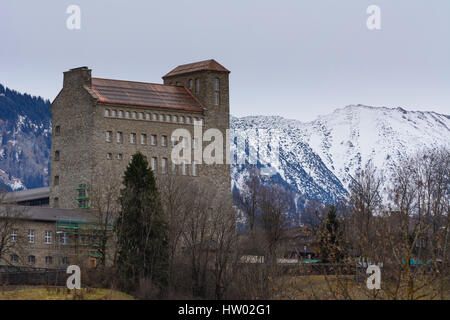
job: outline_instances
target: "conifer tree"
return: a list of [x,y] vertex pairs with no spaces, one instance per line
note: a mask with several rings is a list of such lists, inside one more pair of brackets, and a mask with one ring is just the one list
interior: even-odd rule
[[117,257],[116,264],[119,278],[125,291],[137,290],[140,280],[151,280],[153,284],[158,286],[161,293],[166,289],[168,281],[168,227],[164,217],[159,193],[153,172],[148,166],[148,162],[145,156],[138,152],[133,157],[125,173],[120,198],[121,209],[115,223],[117,235]]
[[319,245],[320,255],[322,262],[329,263],[336,263],[341,261],[343,257],[342,247],[341,246],[342,234],[340,228],[339,222],[337,216],[337,209],[332,205],[329,209],[328,214],[319,236]]

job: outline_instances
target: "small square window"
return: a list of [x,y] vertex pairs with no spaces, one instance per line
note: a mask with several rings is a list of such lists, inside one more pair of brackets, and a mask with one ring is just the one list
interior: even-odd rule
[[53,259],[52,256],[46,256],[45,258],[45,262],[47,265],[51,265],[53,263]]
[[123,158],[123,156],[120,152],[117,156],[118,161],[119,160],[122,160]]
[[55,135],[58,136],[60,135],[60,128],[62,128],[58,125],[59,126],[55,126]]
[[18,229],[12,229],[10,240],[12,242],[17,242],[18,236]]
[[105,117],[109,117],[110,115],[110,110],[109,109],[105,109],[104,114]]
[[29,257],[28,255],[28,263],[31,264],[35,264],[35,257],[34,255],[30,255]]
[[112,136],[112,131],[106,131],[106,142],[111,142]]
[[106,155],[107,160],[111,160],[112,158],[112,153],[107,153],[107,157]]
[[52,232],[50,231],[45,231],[45,239],[44,237],[45,244],[51,244]]
[[60,185],[59,184],[59,176],[57,175],[55,176],[54,177],[54,186]]
[[18,255],[14,254],[13,253],[10,257],[10,262],[13,263],[17,263],[18,261]]
[[116,136],[117,142],[118,143],[122,143],[123,141],[123,133],[121,132],[117,132]]
[[28,242],[30,243],[34,243],[35,241],[35,233],[34,229],[29,229],[28,232]]
[[157,168],[157,159],[156,157],[152,157],[151,160],[151,167],[154,172],[156,172]]
[[141,134],[141,144],[143,145],[147,144],[147,135],[145,134]]
[[54,157],[54,161],[59,161],[60,159],[60,151],[55,151]]
[[164,135],[160,138],[162,138],[161,142],[161,146],[166,147],[167,145],[167,136]]
[[69,260],[68,257],[62,257],[62,264],[64,265],[68,265],[69,264]]
[[157,135],[151,135],[151,145],[156,146],[157,144]]

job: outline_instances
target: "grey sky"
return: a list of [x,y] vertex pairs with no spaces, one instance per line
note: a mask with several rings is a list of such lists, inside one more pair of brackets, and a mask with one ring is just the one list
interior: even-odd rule
[[[362,104],[393,107],[401,106],[410,110],[431,110],[450,115],[450,0],[344,0],[314,0],[306,1],[258,0],[122,1],[104,0],[38,1],[2,0],[0,6],[0,82],[16,90],[53,99],[62,86],[62,72],[70,68],[86,65],[93,69],[93,76],[161,83],[161,76],[177,65],[212,58],[231,70],[231,112],[237,116],[261,114],[308,120],[349,104]],[[81,30],[67,30],[66,25],[66,9],[72,3],[81,7]],[[366,9],[373,3],[381,8],[381,30],[371,31],[366,28]]]

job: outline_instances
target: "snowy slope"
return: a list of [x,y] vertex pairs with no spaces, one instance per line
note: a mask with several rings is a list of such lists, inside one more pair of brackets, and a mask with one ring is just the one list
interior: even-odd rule
[[[303,198],[330,203],[346,196],[349,180],[349,174],[352,175],[370,160],[378,168],[388,172],[395,162],[426,147],[450,147],[450,117],[433,112],[407,111],[401,108],[372,107],[360,105],[352,105],[336,110],[328,115],[322,116],[311,122],[305,123],[295,120],[290,120],[279,117],[256,116],[258,117],[231,118],[231,126],[238,136],[255,129],[263,129],[279,133],[280,161],[275,167],[278,175],[272,177],[288,185]],[[232,179],[239,190],[247,174],[244,166],[233,165],[232,170]],[[256,145],[259,141],[250,135],[248,139],[249,145]],[[237,147],[232,143],[232,149]]]

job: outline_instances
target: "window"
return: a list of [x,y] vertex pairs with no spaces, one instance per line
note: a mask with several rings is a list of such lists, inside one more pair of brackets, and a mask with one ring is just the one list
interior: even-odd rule
[[130,136],[130,142],[131,144],[135,144],[136,140],[136,133],[131,133]]
[[198,146],[198,138],[193,138],[192,141],[193,146],[193,150],[197,150]]
[[59,161],[60,159],[60,151],[55,151],[54,159],[55,161]]
[[182,116],[180,116],[179,121],[180,123],[184,123],[184,117]]
[[59,176],[54,176],[54,184],[55,186],[59,185]]
[[10,262],[13,263],[17,263],[18,261],[18,255],[14,254],[13,253],[10,257]]
[[144,113],[140,112],[139,115],[139,119],[142,120],[144,119]]
[[220,82],[219,78],[215,78],[214,85],[214,89],[215,91],[219,91],[220,89]]
[[191,123],[191,117],[187,116],[189,117],[186,117],[186,123],[189,124]]
[[112,117],[116,117],[116,110],[111,110],[111,115]]
[[126,111],[125,116],[126,118],[130,118],[130,112],[128,111]]
[[193,88],[193,80],[191,79],[189,79],[189,89],[192,90]]
[[178,118],[175,114],[172,119],[174,123],[175,121],[175,124],[178,120]]
[[68,236],[66,232],[62,232],[64,233],[61,233],[61,243],[64,244],[68,244]]
[[200,90],[200,79],[198,78],[196,79],[195,80],[196,86],[195,90],[196,94],[199,94]]
[[136,119],[137,115],[137,113],[136,112],[132,112],[132,118],[135,119]]
[[152,114],[152,119],[155,121],[157,121],[157,114],[155,113]]
[[104,114],[105,117],[109,117],[110,115],[110,110],[109,109],[105,109]]
[[29,257],[28,255],[28,263],[33,264],[35,264],[35,256],[34,255],[30,255]]
[[219,92],[215,92],[214,95],[214,103],[215,105],[219,105]]
[[171,121],[171,116],[170,115],[166,115],[166,121],[169,122]]
[[198,174],[197,167],[197,163],[195,160],[192,164],[192,176],[197,176]]
[[118,143],[122,143],[123,141],[123,133],[121,132],[117,132],[116,136],[117,142]]
[[151,120],[151,115],[148,113],[146,113],[146,120]]
[[112,153],[107,153],[106,158],[108,159],[106,160],[111,160],[112,158]]
[[118,116],[119,118],[123,118],[123,110],[119,110],[118,112]]
[[160,114],[159,117],[159,121],[164,121],[164,115]]
[[157,135],[151,135],[151,145],[155,146],[156,144],[157,146]]
[[46,255],[45,260],[46,265],[51,265],[53,262],[53,260],[52,256],[47,256]]
[[162,138],[161,142],[161,146],[166,147],[167,145],[167,136],[164,135],[160,138]]
[[147,135],[145,134],[141,134],[141,144],[143,145],[147,144]]
[[35,236],[34,229],[29,229],[28,232],[28,242],[30,243],[34,243],[35,241]]
[[11,236],[10,241],[12,242],[16,242],[18,238],[18,229],[13,229],[11,233]]
[[59,207],[59,199],[60,198],[56,197],[54,199],[54,207],[57,208]]
[[45,231],[45,244],[51,244],[52,232],[50,231]]
[[113,131],[106,131],[106,140],[107,142],[111,142],[112,132]]
[[161,170],[163,174],[167,173],[167,167],[168,159],[166,158],[162,158],[161,169]]
[[55,126],[55,135],[58,136],[60,135],[60,126],[58,125],[59,126]]
[[120,152],[117,156],[118,161],[119,160],[122,160],[123,158],[123,156]]
[[177,172],[177,166],[173,161],[172,164],[172,168],[171,166],[172,172],[172,174],[176,174]]
[[178,142],[177,138],[179,137],[171,136],[171,144],[173,148]]
[[64,265],[68,265],[69,263],[68,257],[62,257],[62,264]]
[[187,173],[187,167],[186,160],[183,160],[182,163],[182,175],[186,175]]
[[152,157],[151,160],[151,166],[152,170],[156,172],[157,168],[157,159],[156,157]]

